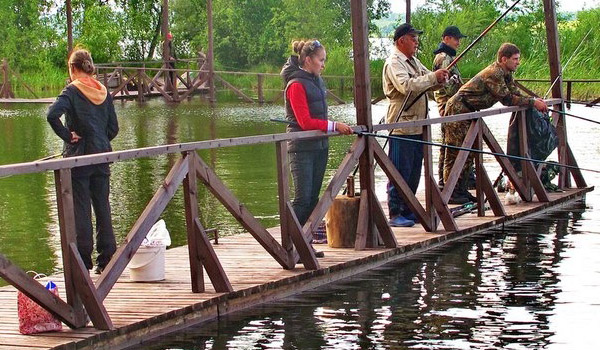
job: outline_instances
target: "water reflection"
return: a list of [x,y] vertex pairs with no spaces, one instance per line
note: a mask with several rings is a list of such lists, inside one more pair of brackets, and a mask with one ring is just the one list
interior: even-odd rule
[[[279,118],[283,113],[283,106],[261,106],[233,103],[220,103],[213,108],[199,98],[179,104],[166,104],[159,100],[152,100],[144,104],[133,102],[116,102],[121,132],[113,142],[113,149],[119,150],[175,143],[284,132],[284,125],[270,122],[268,118]],[[59,236],[53,174],[49,173],[17,176],[0,179],[0,251],[24,269],[50,274],[61,269]],[[206,150],[198,152],[204,161],[212,167],[230,189],[267,228],[278,224],[278,214],[275,146],[270,144]],[[122,241],[155,192],[161,185],[179,155],[171,154],[152,158],[145,158],[114,163],[111,167],[111,202],[115,230],[118,240]],[[0,107],[0,130],[4,130],[0,142],[0,165],[36,160],[60,152],[63,143],[49,128],[45,119],[47,105],[28,104],[24,105],[8,105]],[[223,206],[200,184],[198,193],[200,218],[206,228],[218,228],[222,235],[241,232],[242,228]],[[180,187],[162,215],[170,231],[174,247],[186,244],[183,192]],[[352,141],[349,137],[332,140],[331,161],[327,176],[332,174]],[[353,121],[353,105],[331,108],[337,119]]]
[[[542,217],[503,230],[497,230],[456,243],[449,249],[424,254],[407,263],[389,266],[324,288],[238,314],[224,317],[219,321],[192,328],[133,349],[398,349],[513,349],[574,348],[569,344],[590,345],[594,342],[590,334],[598,323],[598,297],[557,305],[557,300],[565,297],[561,282],[561,273],[565,258],[568,265],[572,250],[585,249],[600,254],[600,240],[596,231],[593,248],[582,246],[577,242],[582,233],[578,228],[587,226],[590,220],[584,214],[585,206],[580,206],[556,212],[550,217]],[[582,307],[580,303],[592,308],[579,316],[584,320],[592,319],[592,323],[576,322],[589,335],[585,338],[568,338],[573,326],[554,322],[561,317],[571,314]],[[587,295],[600,285],[598,273],[580,292]]]

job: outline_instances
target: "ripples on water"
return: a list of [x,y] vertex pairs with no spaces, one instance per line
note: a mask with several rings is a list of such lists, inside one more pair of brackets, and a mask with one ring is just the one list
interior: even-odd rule
[[[219,321],[201,325],[141,346],[136,349],[407,349],[592,349],[596,343],[593,335],[599,323],[600,299],[597,292],[600,285],[599,268],[600,242],[597,232],[585,232],[590,221],[582,204],[502,230],[494,230],[466,239],[444,249],[420,255],[407,262],[393,265],[287,299],[223,318]],[[572,253],[579,250],[587,251],[588,272],[578,271],[581,259]],[[585,279],[572,281],[569,276],[574,272]]]

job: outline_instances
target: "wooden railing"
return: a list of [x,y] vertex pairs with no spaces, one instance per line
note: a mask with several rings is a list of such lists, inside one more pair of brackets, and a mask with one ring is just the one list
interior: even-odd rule
[[[53,160],[14,164],[0,166],[0,177],[54,171],[67,302],[49,292],[0,253],[0,276],[56,316],[71,328],[85,327],[86,313],[97,329],[112,329],[112,323],[103,302],[125,269],[151,227],[158,219],[181,184],[183,188],[192,292],[199,293],[205,290],[203,267],[217,292],[228,292],[233,290],[226,273],[208,239],[206,231],[199,219],[197,183],[202,183],[227,209],[230,213],[284,269],[292,269],[300,259],[306,269],[318,269],[320,266],[309,243],[313,231],[317,228],[348,176],[368,149],[372,150],[374,159],[397,188],[426,231],[435,232],[441,222],[446,231],[456,231],[458,227],[447,204],[469,152],[460,151],[443,191],[439,190],[433,177],[432,146],[424,145],[425,203],[420,203],[375,138],[358,135],[339,166],[305,225],[301,227],[291,207],[289,192],[289,180],[287,141],[319,137],[335,137],[338,133],[324,134],[320,130],[201,141],[142,148]],[[71,178],[71,170],[75,167],[176,153],[182,154],[133,226],[96,283],[91,280],[77,250]],[[281,237],[280,243],[270,234],[198,154],[198,150],[259,144],[276,143],[277,175]],[[528,157],[524,107],[507,107],[434,119],[372,126],[373,132],[409,127],[423,127],[424,141],[431,141],[431,126],[438,123],[471,120],[471,126],[462,147],[481,149],[484,141],[494,153],[505,154],[482,118],[488,116],[514,112],[519,116],[521,156]],[[357,233],[355,250],[377,246],[380,241],[387,248],[396,248],[397,242],[375,193],[372,186],[361,188]],[[495,157],[523,200],[531,202],[536,194],[538,201],[548,201],[548,197],[540,181],[535,164],[529,161],[522,161],[522,176],[504,156]],[[505,216],[506,212],[484,168],[482,154],[476,154],[478,215],[485,216],[484,201],[488,201],[494,216]],[[559,130],[559,163],[576,167],[577,163],[567,142],[565,133]],[[569,187],[571,174],[579,188],[587,186],[581,172],[576,168],[563,169],[559,185]],[[546,102],[561,108],[562,101],[555,99]],[[355,126],[354,131],[368,131],[362,126]],[[556,119],[561,129],[562,116],[558,114]],[[372,163],[367,169],[372,174],[375,168]],[[371,221],[377,230],[370,226]]]

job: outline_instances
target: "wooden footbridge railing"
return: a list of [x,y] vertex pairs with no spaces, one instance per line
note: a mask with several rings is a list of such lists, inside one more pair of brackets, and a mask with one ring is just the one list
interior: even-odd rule
[[[197,183],[202,183],[227,209],[232,215],[284,269],[292,269],[300,259],[306,269],[316,269],[320,267],[309,244],[312,231],[316,229],[349,175],[362,157],[371,149],[375,160],[399,190],[427,232],[437,231],[440,221],[446,231],[454,231],[458,229],[447,203],[468,155],[468,151],[460,151],[454,167],[443,191],[439,190],[433,176],[432,145],[425,145],[425,204],[419,201],[393,165],[376,139],[362,135],[357,136],[304,227],[300,226],[290,205],[287,142],[291,140],[339,136],[335,134],[326,135],[318,131],[300,132],[211,140],[127,150],[55,160],[41,161],[0,166],[0,177],[50,171],[54,172],[67,302],[49,292],[20,268],[0,253],[0,276],[41,305],[70,327],[78,328],[86,325],[86,313],[97,329],[113,329],[112,322],[103,302],[137,250],[151,227],[157,220],[179,187],[183,185],[192,292],[199,293],[205,290],[203,267],[217,292],[231,292],[232,286],[199,219]],[[175,153],[181,154],[162,183],[95,284],[91,279],[77,251],[71,178],[71,171],[74,167]],[[258,144],[275,143],[278,174],[277,178],[278,186],[281,241],[276,240],[235,196],[214,171],[198,154],[197,150]],[[373,126],[373,132],[405,127],[423,126],[425,141],[431,141],[431,125],[442,122],[471,120],[471,126],[462,147],[481,149],[484,141],[496,154],[504,154],[503,150],[484,122],[483,117],[507,113],[517,113],[521,119],[520,128],[521,155],[527,157],[524,108],[509,107],[434,119]],[[361,189],[359,215],[355,248],[359,250],[383,244],[386,248],[394,248],[398,244],[372,187]],[[505,157],[495,156],[523,200],[531,202],[536,194],[538,201],[548,201],[548,197],[539,179],[537,167],[529,161],[522,161],[522,176]],[[478,214],[484,216],[484,200],[488,201],[494,216],[504,216],[505,211],[483,166],[483,155],[476,154]],[[559,163],[577,167],[577,163],[569,146],[564,132],[562,116],[556,117],[559,127]],[[576,168],[562,168],[559,186],[570,187],[570,175],[579,187],[587,187],[581,172]],[[562,100],[548,100],[548,105],[561,105]],[[356,126],[355,131],[368,131],[362,126]],[[367,168],[373,174],[374,163]]]
[[[98,65],[98,77],[109,89],[113,96],[129,97],[144,101],[146,96],[150,95],[154,92],[158,92],[169,102],[175,102],[183,100],[202,87],[209,89],[213,88],[209,83],[210,71],[204,68],[196,69],[190,68],[189,61],[187,68],[151,68],[140,62],[141,66],[137,64],[132,66],[122,65]],[[262,73],[231,71],[214,71],[213,78],[215,82],[221,85],[224,89],[232,92],[244,102],[272,103],[276,102],[282,98],[281,76],[274,73]],[[250,90],[234,85],[227,76],[244,76],[256,78],[256,84]],[[328,97],[332,98],[336,103],[341,104],[346,103],[343,99],[328,89]],[[268,78],[276,80],[277,88],[268,88],[265,83]],[[325,79],[340,79],[342,90],[345,77],[324,76]],[[168,80],[172,76],[179,88],[170,88]],[[267,99],[266,91],[275,96]]]

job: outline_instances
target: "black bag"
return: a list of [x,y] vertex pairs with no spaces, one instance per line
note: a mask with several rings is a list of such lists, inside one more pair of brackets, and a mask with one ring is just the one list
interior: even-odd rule
[[[528,148],[529,157],[538,160],[545,160],[551,154],[558,144],[558,137],[556,129],[553,125],[547,113],[542,113],[533,108],[529,108],[526,112],[526,121]],[[518,129],[518,119],[515,113],[511,117],[508,130],[507,147],[507,154],[518,156],[520,155],[519,146],[520,141]],[[513,159],[509,159],[517,171],[521,170],[521,165],[520,161]]]

